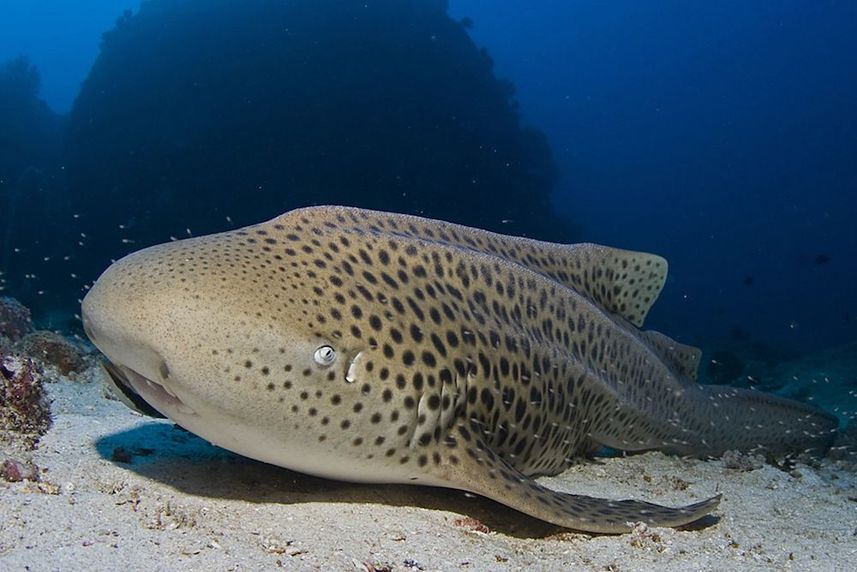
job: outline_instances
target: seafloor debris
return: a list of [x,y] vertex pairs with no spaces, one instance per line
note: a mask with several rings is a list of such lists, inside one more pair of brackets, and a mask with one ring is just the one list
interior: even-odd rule
[[33,331],[30,311],[22,304],[15,299],[10,297],[0,297],[0,336],[4,336],[13,341],[16,341]]
[[487,526],[477,519],[470,517],[456,518],[453,523],[455,526],[467,529],[468,532],[471,532],[487,534],[492,531]]
[[0,477],[8,482],[20,482],[26,480],[34,482],[39,480],[39,471],[37,466],[31,461],[25,461],[9,458],[0,463]]
[[356,559],[352,559],[352,564],[355,570],[359,572],[392,572],[394,568],[393,564],[378,562],[362,562]]
[[722,457],[723,462],[726,469],[742,472],[749,472],[761,468],[764,464],[764,459],[761,455],[744,453],[739,451],[729,450],[724,453]]
[[50,426],[51,420],[49,403],[42,384],[42,372],[32,359],[18,356],[0,356],[0,439],[7,441],[22,441],[27,448],[32,448]]
[[43,366],[51,365],[56,367],[60,374],[66,376],[79,373],[85,370],[87,366],[83,351],[77,346],[61,335],[50,331],[40,330],[27,334],[17,345],[19,351],[41,362]]

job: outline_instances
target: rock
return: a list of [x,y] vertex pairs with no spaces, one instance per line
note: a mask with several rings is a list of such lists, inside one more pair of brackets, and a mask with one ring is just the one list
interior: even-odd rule
[[853,424],[857,416],[857,392],[854,388],[853,381],[857,372],[857,342],[853,342],[813,353],[777,365],[765,383],[768,387],[774,388],[779,395],[805,401],[822,408],[838,416],[843,429]]
[[734,451],[730,450],[725,452],[722,457],[724,464],[724,468],[740,472],[749,472],[761,468],[764,464],[764,460],[762,456],[754,454],[749,454],[738,451]]
[[15,299],[10,297],[0,297],[0,335],[10,339],[15,342],[34,330],[29,309]]
[[0,333],[0,356],[7,355],[13,353],[14,344],[9,338],[4,336]]
[[51,420],[49,403],[42,384],[42,372],[31,359],[17,356],[0,356],[0,439],[8,441],[20,441],[28,448],[32,448],[50,426]]
[[46,365],[55,366],[60,373],[66,376],[79,373],[86,369],[86,364],[83,351],[77,346],[61,335],[48,331],[40,330],[29,334],[20,341],[17,347],[23,353]]
[[0,465],[0,477],[9,482],[20,482],[26,480],[34,482],[39,480],[39,474],[38,469],[35,464],[30,461],[24,461],[10,458],[3,461],[2,465]]

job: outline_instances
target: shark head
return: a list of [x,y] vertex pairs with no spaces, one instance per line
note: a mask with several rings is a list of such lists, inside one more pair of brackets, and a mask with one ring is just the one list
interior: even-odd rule
[[[362,369],[369,344],[330,317],[330,300],[343,297],[338,288],[333,288],[314,262],[324,265],[324,246],[295,240],[294,229],[276,220],[228,233],[163,244],[136,252],[114,263],[98,279],[82,302],[82,319],[87,335],[107,359],[106,369],[128,403],[145,412],[158,413],[214,443],[249,457],[321,476],[342,477],[346,467],[368,457],[354,442],[362,432],[359,424],[379,425],[380,416],[390,417],[382,393],[368,384]],[[350,480],[375,480],[371,468],[360,477]],[[372,397],[380,405],[370,413]]]

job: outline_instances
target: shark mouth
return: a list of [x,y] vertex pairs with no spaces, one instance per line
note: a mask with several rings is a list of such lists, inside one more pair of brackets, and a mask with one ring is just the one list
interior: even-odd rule
[[144,415],[157,418],[173,417],[176,412],[184,415],[194,415],[194,411],[179,399],[177,395],[168,386],[152,380],[125,366],[115,364],[109,361],[102,361],[101,365],[107,374],[110,384],[115,391],[117,397],[128,407]]

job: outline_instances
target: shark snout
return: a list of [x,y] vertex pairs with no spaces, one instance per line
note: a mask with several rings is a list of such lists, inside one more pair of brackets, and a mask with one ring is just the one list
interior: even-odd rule
[[152,293],[147,293],[127,276],[120,262],[110,267],[95,283],[82,302],[81,314],[84,331],[95,346],[114,364],[129,368],[150,379],[159,380],[168,367],[156,340],[164,336],[156,327],[157,321],[149,321],[153,314]]
[[[185,391],[179,388],[168,361],[169,350],[176,343],[168,329],[178,325],[168,319],[169,313],[161,311],[163,303],[157,300],[164,293],[141,280],[134,280],[133,268],[123,268],[121,260],[107,270],[92,287],[82,302],[82,320],[85,333],[93,343],[106,357],[105,370],[112,385],[132,403],[125,403],[143,413],[153,414],[152,408],[160,414],[176,418],[195,414],[184,402]],[[147,411],[146,403],[151,406]]]

